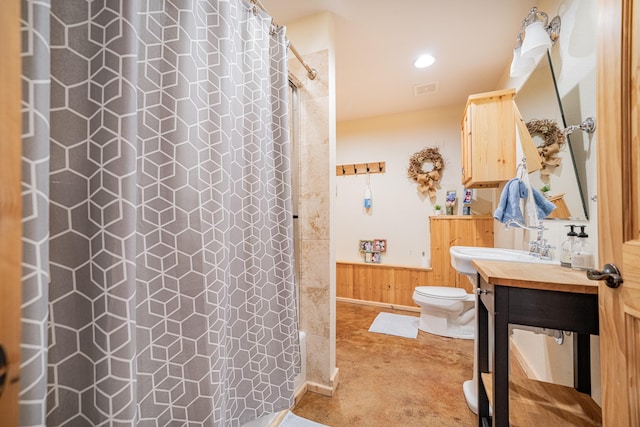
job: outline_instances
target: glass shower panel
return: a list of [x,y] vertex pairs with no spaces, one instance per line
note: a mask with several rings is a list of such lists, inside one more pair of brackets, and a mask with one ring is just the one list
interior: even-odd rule
[[301,264],[300,255],[300,246],[301,242],[300,235],[300,229],[298,216],[299,210],[299,157],[300,153],[299,146],[299,132],[300,114],[298,88],[290,79],[289,84],[289,92],[290,146],[290,160],[292,195],[292,206],[294,234],[294,260],[295,264],[294,268],[295,274],[297,310],[299,317],[300,309],[300,283],[301,273],[300,268]]

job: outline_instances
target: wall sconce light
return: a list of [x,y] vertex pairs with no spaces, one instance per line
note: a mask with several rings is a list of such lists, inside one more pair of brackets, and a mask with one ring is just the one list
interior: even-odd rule
[[522,49],[522,37],[523,33],[521,31],[518,35],[517,40],[516,47],[513,52],[513,57],[510,69],[510,77],[518,77],[526,74],[532,70],[535,66],[535,62],[533,58],[529,57],[522,57],[521,51]]
[[548,15],[544,12],[538,11],[537,7],[532,7],[527,16],[522,22],[520,30],[516,40],[516,46],[510,72],[511,77],[517,77],[532,71],[540,58],[552,45],[558,39],[561,26],[561,21],[559,16],[554,17],[549,23]]

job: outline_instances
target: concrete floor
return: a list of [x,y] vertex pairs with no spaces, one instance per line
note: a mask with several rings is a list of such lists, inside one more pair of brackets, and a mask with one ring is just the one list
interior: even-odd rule
[[333,427],[352,426],[380,427],[433,426],[453,427],[476,425],[476,417],[467,407],[462,390],[462,383],[472,377],[473,354],[473,341],[440,337],[420,331],[416,340],[368,332],[369,327],[379,312],[383,311],[400,314],[418,316],[418,313],[338,302],[336,318],[337,326],[337,365],[339,369],[339,385],[333,397],[327,397],[307,391],[293,411],[296,415]]

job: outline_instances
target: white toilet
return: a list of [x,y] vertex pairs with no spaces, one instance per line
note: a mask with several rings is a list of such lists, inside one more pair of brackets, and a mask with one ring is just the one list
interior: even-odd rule
[[419,323],[419,329],[426,332],[447,337],[467,339],[475,339],[475,295],[467,294],[465,290],[460,288],[432,286],[420,286],[415,288],[413,295],[414,302],[422,308]]

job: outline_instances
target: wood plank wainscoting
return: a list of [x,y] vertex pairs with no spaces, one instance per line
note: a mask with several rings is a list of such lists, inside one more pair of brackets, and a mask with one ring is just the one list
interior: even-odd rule
[[408,267],[379,264],[372,264],[341,262],[336,262],[336,296],[341,299],[356,300],[379,303],[401,309],[408,307],[419,309],[413,302],[412,296],[416,286],[433,285],[433,271],[429,268]]
[[430,216],[430,229],[432,266],[434,274],[434,285],[464,288],[468,292],[472,292],[472,286],[467,277],[458,273],[451,265],[449,250],[450,246],[461,246],[494,247],[494,220],[492,216],[461,215],[463,216]]
[[336,296],[341,300],[357,300],[381,304],[401,309],[418,308],[414,303],[412,297],[415,287],[420,286],[447,286],[464,288],[467,292],[471,292],[471,284],[466,277],[457,273],[450,263],[449,248],[454,245],[493,247],[494,242],[493,221],[491,216],[438,216],[430,217],[430,225],[432,268],[426,268],[364,263],[336,262]]

